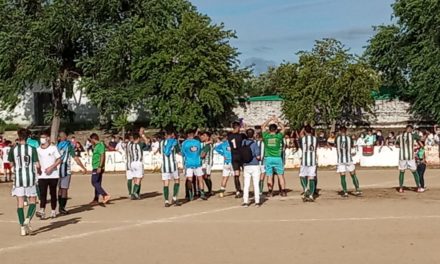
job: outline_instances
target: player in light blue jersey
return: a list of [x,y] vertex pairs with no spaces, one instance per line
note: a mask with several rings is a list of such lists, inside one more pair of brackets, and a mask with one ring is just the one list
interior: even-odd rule
[[229,143],[227,139],[227,134],[222,135],[222,143],[215,147],[215,151],[221,155],[224,159],[223,172],[220,193],[220,198],[224,197],[224,194],[229,177],[232,177],[233,175],[232,159],[231,148]]
[[201,155],[202,149],[202,145],[200,141],[194,138],[195,134],[194,130],[190,130],[187,134],[187,138],[182,144],[182,150],[181,150],[184,161],[185,173],[186,177],[188,180],[186,183],[189,194],[189,200],[193,200],[194,194],[192,183],[195,175],[198,182],[200,191],[200,196],[203,200],[207,199],[205,194],[204,189],[202,162]]

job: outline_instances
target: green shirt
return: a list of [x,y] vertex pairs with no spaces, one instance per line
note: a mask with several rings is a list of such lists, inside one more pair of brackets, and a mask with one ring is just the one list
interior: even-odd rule
[[279,133],[273,134],[266,132],[263,133],[263,138],[265,149],[264,157],[281,157],[282,155],[282,146],[284,135],[283,133]]
[[101,163],[101,155],[105,155],[105,146],[103,142],[99,142],[94,146],[92,158],[92,167],[93,169],[97,169],[100,167]]

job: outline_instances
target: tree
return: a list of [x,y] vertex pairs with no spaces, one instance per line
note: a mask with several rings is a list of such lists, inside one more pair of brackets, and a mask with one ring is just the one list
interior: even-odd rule
[[391,25],[384,25],[376,27],[376,34],[370,40],[364,56],[374,68],[382,73],[385,85],[389,88],[394,89],[400,98],[411,103],[411,111],[419,117],[440,122],[440,78],[440,34],[439,26],[440,22],[440,5],[439,1],[423,0],[398,0],[393,5],[395,23]]
[[272,81],[276,87],[280,87],[284,99],[283,110],[285,116],[293,127],[297,128],[306,123],[320,124],[335,127],[336,124],[351,124],[363,121],[365,117],[364,113],[371,113],[374,102],[371,92],[378,88],[380,81],[378,74],[365,62],[351,54],[339,41],[332,39],[325,39],[316,42],[312,51],[299,51],[299,62],[282,64],[275,72]]
[[187,129],[207,125],[211,127],[220,125],[232,112],[236,97],[243,84],[243,79],[248,75],[248,71],[238,69],[237,51],[229,45],[229,39],[236,37],[233,31],[225,30],[223,25],[213,25],[209,17],[199,14],[189,2],[181,0],[163,1],[138,1],[141,8],[133,11],[132,15],[135,19],[128,20],[112,33],[114,37],[103,49],[84,61],[85,76],[81,83],[94,103],[103,110],[103,114],[118,113],[134,107],[142,107],[150,113],[151,124],[161,128]]
[[275,87],[271,80],[276,72],[277,68],[275,67],[270,67],[267,72],[262,73],[258,76],[254,76],[245,81],[242,92],[248,96],[252,97],[259,96],[275,95],[279,95],[280,93],[279,87]]

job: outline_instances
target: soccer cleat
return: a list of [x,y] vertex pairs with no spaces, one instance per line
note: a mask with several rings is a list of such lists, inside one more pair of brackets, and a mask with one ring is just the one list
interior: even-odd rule
[[170,205],[169,201],[165,201],[165,206],[166,208],[170,207]]
[[39,219],[41,220],[45,220],[46,219],[45,212],[42,210],[40,210],[40,211],[36,213],[37,217],[41,218]]
[[235,197],[237,199],[241,198],[242,196],[240,191],[237,191]]
[[249,207],[249,204],[247,203],[242,203],[242,207],[247,208]]
[[174,198],[173,196],[173,205],[176,206],[181,206],[181,203],[176,199],[178,198]]
[[283,197],[287,197],[287,192],[284,190],[280,192],[280,195]]
[[418,193],[422,193],[426,191],[425,190],[424,188],[418,188],[417,191]]
[[56,211],[52,210],[50,216],[50,218],[54,219],[55,217],[56,219]]
[[341,196],[344,198],[348,198],[348,196],[349,196],[347,192],[343,192]]
[[269,192],[268,190],[267,197],[273,197],[273,193],[271,190]]
[[30,218],[26,218],[24,222],[24,225],[23,225],[25,228],[27,234],[30,234],[32,232],[32,228],[30,224]]
[[398,192],[400,193],[404,193],[404,189],[402,188],[403,187],[399,188]]
[[22,236],[26,236],[27,234],[26,227],[25,226],[21,226],[20,229],[20,235]]
[[313,194],[312,194],[308,196],[307,200],[311,202],[314,202],[315,200],[313,196]]
[[60,215],[67,215],[70,213],[68,211],[64,209],[60,209],[59,212]]
[[362,195],[362,191],[359,189],[355,191],[354,194],[355,196],[359,196]]

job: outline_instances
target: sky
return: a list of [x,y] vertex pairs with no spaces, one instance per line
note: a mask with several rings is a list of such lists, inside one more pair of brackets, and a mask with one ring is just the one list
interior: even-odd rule
[[361,55],[368,40],[374,33],[372,26],[383,24],[390,24],[392,20],[392,10],[391,5],[395,0],[190,0],[198,9],[200,13],[207,14],[217,24],[224,23],[227,29],[235,30],[238,38],[230,42],[241,53],[239,58],[242,66],[255,64],[254,73],[258,74],[265,71],[268,66],[278,65],[284,61],[297,61],[296,52],[303,50],[311,50],[315,40],[325,38],[335,38],[339,40],[355,54]]

